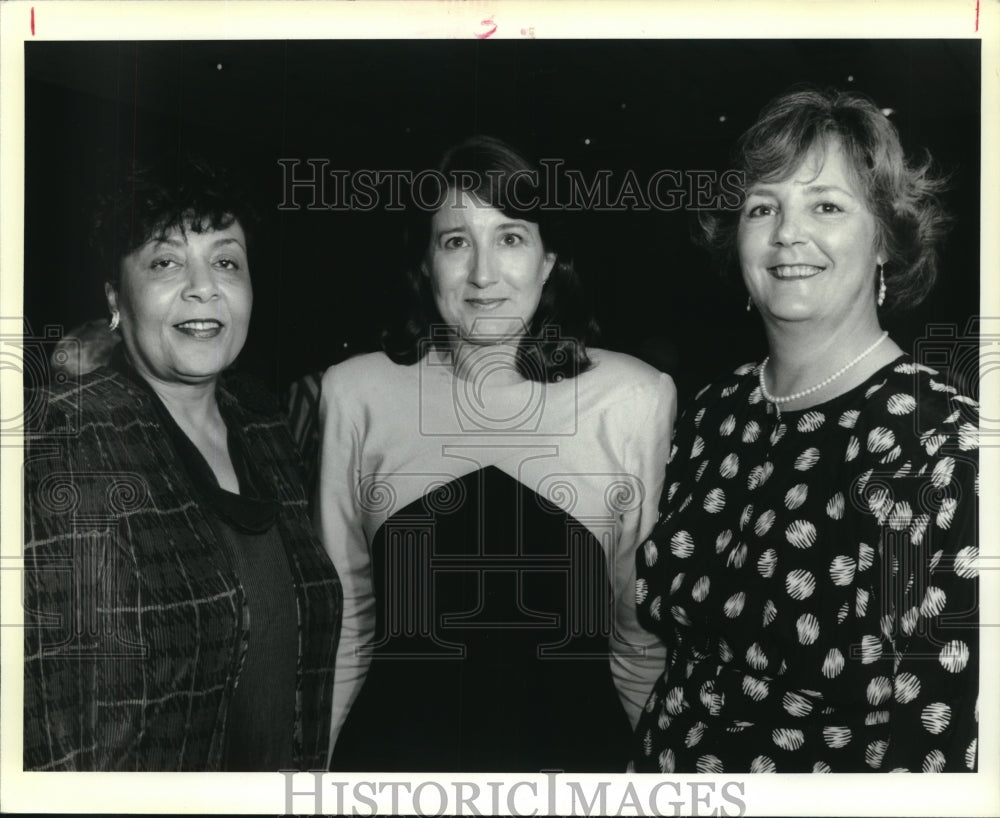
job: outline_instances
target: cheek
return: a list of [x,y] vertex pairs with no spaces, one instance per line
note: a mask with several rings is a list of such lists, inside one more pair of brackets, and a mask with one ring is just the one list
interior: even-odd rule
[[432,293],[437,297],[446,297],[460,291],[465,282],[465,276],[461,273],[457,264],[437,260],[428,265],[428,277]]
[[735,244],[737,258],[741,266],[745,266],[749,259],[751,252],[751,232],[740,226],[736,235]]
[[252,310],[253,302],[253,291],[251,286],[248,282],[241,287],[236,295],[234,302],[237,305],[236,310],[242,315],[249,317]]
[[763,248],[760,239],[751,231],[741,229],[736,238],[736,257],[743,279],[747,281],[752,275],[754,270],[759,268]]
[[546,267],[544,256],[531,256],[509,259],[504,270],[504,277],[521,292],[532,295],[536,293],[540,294],[545,279]]
[[123,279],[118,301],[120,310],[126,319],[132,319],[134,324],[138,319],[154,317],[161,312],[158,295],[155,288],[148,286],[148,283],[139,283],[132,279]]

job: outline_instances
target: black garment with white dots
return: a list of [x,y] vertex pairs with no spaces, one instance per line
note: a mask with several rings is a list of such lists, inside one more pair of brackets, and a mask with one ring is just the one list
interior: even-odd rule
[[977,575],[978,407],[935,371],[903,355],[845,394],[805,410],[779,412],[761,396],[755,365],[747,365],[702,391],[677,426],[658,527],[637,553],[637,603],[641,623],[666,641],[672,655],[647,704],[636,731],[631,770],[654,772],[759,772],[968,771],[976,769],[978,648]]

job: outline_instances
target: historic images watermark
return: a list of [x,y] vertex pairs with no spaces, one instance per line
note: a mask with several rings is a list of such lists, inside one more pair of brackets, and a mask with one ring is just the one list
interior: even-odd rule
[[466,778],[428,778],[392,776],[345,781],[330,773],[282,771],[284,778],[285,814],[333,814],[363,816],[382,814],[413,814],[421,816],[508,814],[514,816],[556,815],[586,816],[595,815],[661,816],[684,815],[743,816],[747,811],[745,783],[737,780],[671,780],[658,777],[654,780],[629,779],[624,776],[602,779],[596,776],[577,778],[554,771],[544,771],[539,775],[517,777],[485,776],[479,775]]
[[541,171],[521,171],[506,175],[499,171],[486,171],[484,177],[473,171],[459,171],[448,176],[436,170],[368,169],[351,170],[333,167],[330,158],[280,158],[281,192],[279,211],[293,210],[370,212],[374,210],[403,211],[412,206],[431,213],[447,202],[450,191],[479,189],[481,184],[505,187],[505,200],[522,210],[583,211],[661,211],[739,209],[745,201],[743,173],[737,170],[659,169],[642,176],[631,169],[619,173],[606,168],[587,173],[566,167],[563,159],[541,159]]

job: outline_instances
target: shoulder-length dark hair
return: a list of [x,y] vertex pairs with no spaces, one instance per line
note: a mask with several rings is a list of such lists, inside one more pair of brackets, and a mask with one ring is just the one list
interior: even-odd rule
[[228,169],[199,158],[184,158],[180,160],[132,165],[119,171],[117,178],[111,179],[108,191],[98,200],[93,222],[92,242],[100,255],[103,278],[118,289],[121,282],[121,263],[125,257],[151,240],[164,238],[175,229],[190,230],[195,233],[225,229],[238,221],[248,242],[247,254],[251,256],[251,244],[259,217],[248,193]]
[[551,382],[577,375],[593,366],[586,348],[598,333],[591,303],[574,265],[568,234],[560,214],[548,199],[544,179],[539,169],[508,144],[493,137],[476,135],[446,150],[435,172],[416,175],[426,183],[413,190],[408,214],[406,276],[408,303],[402,320],[382,333],[382,348],[394,362],[409,365],[418,362],[432,347],[448,345],[449,335],[432,296],[429,281],[420,271],[428,250],[431,219],[440,205],[457,191],[468,193],[485,205],[497,208],[507,216],[537,224],[545,252],[556,254],[555,264],[543,288],[537,309],[517,347],[515,366],[520,375],[532,381]]
[[[833,140],[840,144],[876,220],[876,239],[887,260],[883,267],[887,290],[887,308],[911,308],[923,301],[936,280],[939,248],[950,221],[938,198],[947,181],[933,169],[933,162],[927,152],[919,163],[907,161],[895,126],[873,101],[860,94],[798,86],[770,101],[756,121],[741,137],[734,152],[735,168],[745,173],[745,190],[760,182],[781,180],[792,174],[815,147],[825,151]],[[699,215],[701,243],[711,251],[726,275],[739,268],[735,244],[741,211],[705,211]]]

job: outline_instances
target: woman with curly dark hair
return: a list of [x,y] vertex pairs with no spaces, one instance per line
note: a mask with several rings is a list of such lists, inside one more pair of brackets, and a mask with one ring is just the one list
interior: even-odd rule
[[738,144],[735,165],[745,173],[745,201],[739,211],[708,214],[703,220],[707,242],[725,262],[738,261],[750,302],[764,323],[770,354],[701,390],[677,425],[658,526],[637,555],[637,601],[641,623],[666,641],[671,657],[640,717],[633,754],[634,770],[702,773],[767,772],[960,771],[976,769],[977,626],[977,405],[930,367],[915,362],[880,327],[883,309],[912,306],[927,295],[935,279],[938,246],[946,221],[937,197],[941,184],[926,164],[907,162],[894,126],[870,100],[857,95],[805,89],[772,100]]
[[225,176],[202,164],[190,163],[133,171],[101,211],[98,240],[107,261],[105,289],[112,331],[122,337],[110,364],[56,383],[32,398],[34,423],[25,433],[25,655],[24,768],[36,770],[123,771],[270,771],[317,768],[327,763],[333,668],[341,607],[340,583],[310,524],[297,454],[278,408],[261,388],[228,371],[246,341],[253,299],[249,262],[250,210]]

